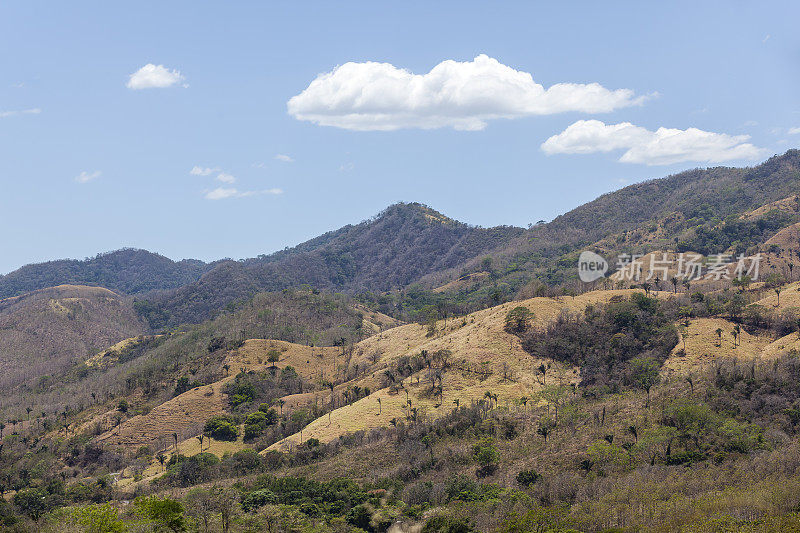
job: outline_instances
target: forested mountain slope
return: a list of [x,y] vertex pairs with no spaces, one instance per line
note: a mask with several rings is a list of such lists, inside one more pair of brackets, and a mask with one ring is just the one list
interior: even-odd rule
[[65,284],[92,285],[101,286],[124,294],[135,294],[155,290],[176,288],[196,280],[213,266],[198,260],[173,261],[163,256],[143,250],[133,249],[121,249],[84,260],[58,260],[24,266],[6,275],[0,276],[0,299],[44,288]]
[[278,290],[307,284],[315,288],[352,292],[367,291],[386,291],[405,287],[428,274],[459,265],[471,258],[485,254],[506,244],[523,233],[523,229],[512,227],[480,228],[454,221],[421,204],[395,204],[373,219],[337,230],[291,249],[269,256],[238,262],[223,262],[196,282],[176,290],[164,293],[153,299],[164,309],[170,324],[199,321],[210,316],[230,302],[247,297],[258,291]]
[[[526,283],[535,278],[551,286],[575,280],[577,252],[598,245],[598,250],[606,253],[635,252],[644,253],[660,249],[692,250],[710,254],[725,252],[730,246],[739,246],[738,253],[763,242],[778,230],[796,221],[786,210],[764,207],[774,202],[785,201],[800,192],[800,150],[790,150],[782,155],[773,157],[761,164],[750,168],[719,167],[693,170],[632,185],[604,195],[545,224],[536,225],[500,250],[495,250],[492,276],[469,288],[474,292],[491,283],[506,298],[510,298]],[[431,274],[422,280],[427,286],[436,287],[469,273],[486,269],[479,257],[450,271]],[[738,220],[740,216],[760,208],[757,219],[744,224]]]

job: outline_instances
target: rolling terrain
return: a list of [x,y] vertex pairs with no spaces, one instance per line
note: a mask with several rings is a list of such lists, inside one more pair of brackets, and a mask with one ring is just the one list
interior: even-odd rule
[[[696,170],[623,188],[545,224],[528,228],[474,228],[419,204],[396,204],[371,220],[341,229],[276,254],[240,261],[174,263],[141,251],[124,251],[86,262],[59,262],[27,267],[0,279],[0,289],[13,295],[0,301],[0,523],[20,530],[55,531],[81,512],[101,512],[106,501],[131,530],[154,530],[159,522],[142,520],[144,500],[180,510],[183,527],[219,531],[228,519],[233,531],[399,532],[540,531],[794,531],[800,529],[800,304],[800,152],[792,151],[752,168]],[[694,252],[706,263],[715,254],[762,256],[760,279],[680,281],[674,268],[645,283],[612,275],[591,285],[575,283],[577,252],[586,247],[609,257],[622,252],[658,257]],[[32,289],[66,276],[118,288],[71,285]]]

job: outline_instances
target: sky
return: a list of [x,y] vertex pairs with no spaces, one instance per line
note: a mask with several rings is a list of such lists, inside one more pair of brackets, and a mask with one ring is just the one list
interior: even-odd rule
[[641,181],[697,167],[751,165],[800,145],[800,6],[795,2],[301,2],[49,2],[5,0],[0,11],[0,274],[25,264],[59,258],[81,258],[124,247],[144,248],[174,258],[244,258],[272,252],[350,223],[362,222],[396,201],[421,202],[463,222],[483,226],[528,224],[553,218],[604,193]]

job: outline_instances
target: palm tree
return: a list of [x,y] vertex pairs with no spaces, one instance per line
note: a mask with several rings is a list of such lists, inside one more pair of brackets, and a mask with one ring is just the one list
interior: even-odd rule
[[380,397],[378,397],[377,400],[379,407],[379,411],[377,415],[379,416],[381,414],[382,410],[382,401]]
[[677,293],[678,278],[674,276],[673,275],[670,279],[671,284],[672,282],[674,293]]
[[542,375],[543,379],[543,385],[546,386],[546,378],[547,368],[545,364],[541,363],[537,370]]
[[456,409],[457,410],[459,408],[460,404],[460,399],[457,398],[453,400],[454,405],[455,403]]
[[166,459],[164,454],[163,453],[159,453],[158,458],[158,460],[162,467],[162,471],[165,471],[165,461]]
[[223,368],[225,372],[226,376],[229,375],[230,365],[226,363],[226,364],[223,365]]
[[717,327],[716,332],[718,339],[717,346],[720,347],[721,345],[722,334],[723,332],[722,328],[718,328]]
[[203,447],[204,436],[203,434],[199,434],[196,438],[198,439],[200,446],[200,450],[202,453]]
[[279,406],[280,410],[280,414],[282,417],[282,409],[285,403],[285,400],[281,398],[277,402]]
[[173,436],[175,451],[176,449],[176,453],[178,449],[178,435],[175,431],[172,436]]
[[735,349],[738,345],[738,340],[740,328],[741,327],[737,324],[732,330],[732,334],[734,338],[734,347]]
[[484,398],[487,398],[489,402],[489,407],[491,410],[491,402],[493,398],[494,395],[489,391],[485,391]]
[[782,290],[780,287],[776,287],[774,290],[777,296],[777,302],[776,306],[780,307],[780,294]]

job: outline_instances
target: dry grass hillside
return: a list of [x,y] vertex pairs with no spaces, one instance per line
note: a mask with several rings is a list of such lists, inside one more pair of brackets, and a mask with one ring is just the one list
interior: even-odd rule
[[[361,377],[338,386],[334,392],[338,394],[354,385],[371,387],[372,394],[316,420],[303,430],[302,439],[316,438],[323,442],[329,442],[349,432],[389,426],[393,419],[404,419],[415,408],[419,417],[436,417],[452,410],[455,401],[465,405],[484,398],[487,391],[496,394],[501,405],[516,405],[522,397],[535,398],[547,385],[558,384],[567,385],[578,381],[578,369],[534,358],[523,350],[518,338],[504,331],[505,316],[512,307],[525,306],[534,314],[534,327],[543,327],[563,312],[581,313],[587,305],[607,301],[615,296],[626,297],[632,290],[590,291],[577,297],[546,298],[542,297],[505,304],[473,313],[462,318],[437,322],[435,334],[430,335],[427,327],[416,324],[403,325],[367,339],[358,344],[350,365],[362,365],[370,370]],[[424,369],[404,378],[400,390],[387,386],[384,373],[402,358],[416,356],[424,350],[431,354],[441,350],[450,350],[450,365],[443,375],[441,397],[432,394],[430,381],[426,380],[428,370]],[[286,448],[302,441],[299,433],[273,445],[272,449]],[[294,405],[315,401],[311,393],[302,398],[289,398]],[[535,370],[543,363],[550,367],[544,380]],[[329,401],[329,394],[316,393]],[[669,297],[668,293],[660,293],[661,297]]]
[[96,353],[101,349],[145,332],[145,326],[138,317],[129,302],[114,292],[103,288],[68,285],[35,291],[21,296],[0,300],[0,388],[4,389],[34,379],[53,374]]

